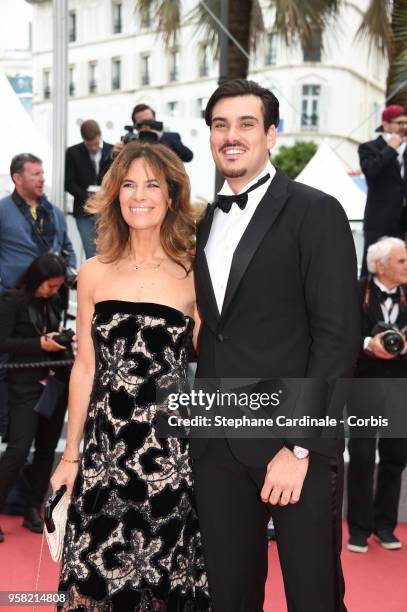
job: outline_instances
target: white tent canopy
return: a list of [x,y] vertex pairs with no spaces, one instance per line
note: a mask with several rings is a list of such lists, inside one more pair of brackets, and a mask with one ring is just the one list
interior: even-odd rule
[[1,103],[0,124],[0,195],[13,188],[9,174],[10,162],[13,156],[19,153],[32,153],[43,160],[46,176],[50,181],[52,170],[52,155],[51,148],[46,139],[37,128],[17,97],[4,73],[0,68],[0,97]]
[[339,158],[327,143],[322,143],[313,157],[299,175],[297,176],[296,181],[321,190],[335,197],[342,205],[350,221],[359,220],[363,219],[366,197],[360,188],[356,186],[352,179],[348,175],[344,166]]

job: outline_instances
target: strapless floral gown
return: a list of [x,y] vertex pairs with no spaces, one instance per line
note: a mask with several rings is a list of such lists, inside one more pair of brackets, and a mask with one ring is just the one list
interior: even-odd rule
[[68,593],[68,602],[62,609],[66,610],[111,612],[190,612],[211,610],[199,528],[193,498],[193,487],[187,439],[159,438],[155,425],[158,389],[186,379],[187,357],[191,344],[193,320],[175,309],[164,305],[111,300],[96,304],[92,327],[96,358],[95,377],[85,429],[84,449],[69,511],[59,589]]

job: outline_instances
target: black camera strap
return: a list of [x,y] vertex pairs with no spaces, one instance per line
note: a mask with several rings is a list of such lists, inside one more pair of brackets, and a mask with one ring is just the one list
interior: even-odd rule
[[28,204],[24,203],[15,190],[11,196],[14,203],[19,211],[29,224],[37,240],[43,249],[45,253],[50,252],[50,248],[43,236],[38,226],[35,222],[30,213],[28,209]]

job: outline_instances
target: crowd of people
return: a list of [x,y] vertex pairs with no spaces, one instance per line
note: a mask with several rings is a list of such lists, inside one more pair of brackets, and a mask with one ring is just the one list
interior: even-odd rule
[[[30,488],[23,525],[38,534],[43,530],[42,507],[68,405],[66,447],[50,482],[54,491],[66,486],[69,506],[59,589],[68,594],[65,610],[196,610],[218,612],[262,612],[267,571],[267,524],[272,516],[289,612],[346,612],[341,561],[345,439],[299,428],[294,435],[253,437],[248,429],[237,435],[225,426],[218,432],[201,424],[191,437],[161,435],[162,390],[184,388],[192,344],[198,361],[194,386],[210,396],[229,380],[257,380],[254,390],[267,393],[283,385],[288,398],[278,409],[300,416],[324,417],[329,411],[340,380],[354,378],[346,399],[346,413],[365,417],[382,415],[387,381],[407,377],[407,213],[407,110],[393,103],[383,111],[380,137],[360,146],[360,162],[369,188],[364,222],[365,248],[359,281],[353,237],[343,209],[333,197],[291,180],[269,161],[279,122],[279,103],[273,93],[250,80],[238,79],[222,83],[210,97],[205,113],[214,163],[226,180],[216,199],[198,219],[192,203],[185,164],[194,156],[177,134],[165,131],[150,106],[136,105],[131,116],[137,134],[113,145],[103,142],[98,122],[89,119],[81,125],[82,142],[66,150],[66,189],[74,198],[74,214],[86,258],[77,277],[77,351],[71,371],[69,346],[60,334],[66,300],[66,272],[77,264],[63,213],[45,198],[42,161],[32,154],[20,154],[10,162],[14,193],[0,201],[0,368],[2,435],[7,445],[0,459],[0,507],[23,469]],[[349,437],[348,489],[349,551],[366,553],[372,533],[386,551],[403,546],[395,534],[402,474],[407,462],[407,429],[390,437],[374,425]],[[374,481],[376,449],[380,455],[376,487]],[[26,461],[34,442],[32,461]]]

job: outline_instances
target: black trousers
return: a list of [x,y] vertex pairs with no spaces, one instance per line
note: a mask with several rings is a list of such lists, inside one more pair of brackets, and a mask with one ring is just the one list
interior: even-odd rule
[[267,524],[271,513],[274,523],[278,549],[284,581],[288,612],[347,612],[343,602],[344,584],[340,558],[341,544],[341,514],[343,483],[343,462],[334,463],[327,457],[312,452],[300,502],[285,507],[265,505],[259,497],[265,476],[265,468],[252,468],[244,465],[235,459],[226,440],[210,440],[202,457],[194,460],[195,491],[214,612],[261,612],[263,608],[265,583],[267,576]]
[[[397,522],[402,473],[407,463],[407,439],[381,438],[377,442],[376,438],[350,438],[348,447],[350,458],[347,483],[348,487],[348,522],[351,535],[363,535],[367,537],[373,532],[383,529],[394,531]],[[374,495],[374,473],[376,449],[377,445],[380,458],[377,482],[376,492]]]
[[0,505],[3,504],[28,456],[33,441],[35,441],[35,451],[32,463],[27,472],[27,476],[30,486],[29,506],[41,506],[49,484],[54,458],[55,451],[63,426],[67,402],[67,396],[65,392],[59,401],[51,418],[47,419],[33,410],[43,390],[43,386],[36,382],[30,383],[10,383],[8,388],[9,402],[9,427],[8,444],[0,459]]

